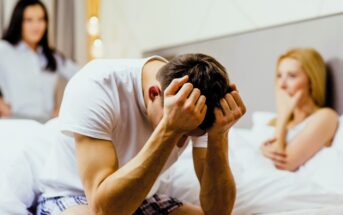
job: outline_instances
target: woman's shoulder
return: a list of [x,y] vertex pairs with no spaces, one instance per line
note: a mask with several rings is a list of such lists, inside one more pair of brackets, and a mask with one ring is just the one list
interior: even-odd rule
[[333,123],[337,123],[339,118],[339,117],[336,111],[331,108],[327,107],[326,107],[318,109],[316,112],[315,111],[312,115],[314,116],[310,117],[314,120],[322,122]]
[[1,66],[3,66],[5,64],[11,64],[13,61],[16,62],[16,59],[14,54],[14,50],[15,50],[12,44],[5,40],[0,40],[0,57],[1,55],[0,62]]
[[4,40],[0,40],[0,50],[1,52],[6,51],[10,49],[13,49],[13,45],[8,42],[9,41]]
[[322,115],[335,118],[338,118],[338,116],[337,112],[333,109],[328,107],[323,107],[325,108],[321,108],[317,110],[314,114],[318,115]]

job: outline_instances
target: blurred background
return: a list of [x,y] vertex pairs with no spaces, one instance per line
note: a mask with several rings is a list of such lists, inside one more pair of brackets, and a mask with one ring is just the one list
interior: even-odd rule
[[[32,93],[36,99],[36,103],[44,103],[44,108],[38,107],[29,113],[27,109],[35,101],[19,102],[24,97],[30,97],[29,93],[13,97],[10,89],[6,89],[5,82],[0,76],[0,117],[36,119],[41,122],[46,122],[49,118],[57,116],[62,98],[64,88],[71,76],[90,60],[96,58],[137,58],[155,54],[169,58],[184,52],[202,52],[216,57],[228,70],[233,81],[238,84],[240,91],[246,102],[249,111],[237,126],[247,127],[251,126],[252,113],[257,110],[268,111],[275,111],[273,80],[276,60],[278,56],[289,48],[306,46],[316,48],[331,65],[331,67],[341,68],[343,51],[340,41],[342,32],[337,32],[341,25],[343,9],[343,1],[338,0],[189,0],[159,1],[155,0],[41,0],[47,8],[49,20],[49,44],[67,59],[72,61],[74,66],[58,69],[68,71],[61,74],[53,84],[54,90],[44,86]],[[13,10],[18,0],[0,0],[0,35],[4,35],[9,24]],[[21,85],[21,89],[14,87],[18,95],[22,92],[28,92],[43,82],[37,79],[27,86]],[[333,98],[337,101],[335,106],[337,111],[343,109],[343,99]],[[2,71],[1,63],[6,64],[5,53],[0,54],[0,75]],[[41,94],[47,89],[52,92],[43,98]],[[19,82],[15,80],[10,84],[20,86]],[[328,22],[326,17],[334,17]],[[333,69],[336,73],[341,69]],[[341,90],[336,87],[336,93]],[[262,94],[264,99],[258,99]],[[338,83],[340,79],[336,78]]]
[[[133,57],[140,57],[144,51],[152,50],[205,39],[283,24],[338,13],[343,11],[343,1],[337,0],[244,0],[175,0],[171,1],[143,0],[43,0],[49,11],[50,24],[49,28],[52,45],[79,64],[83,64],[93,57],[108,57],[112,58]],[[0,0],[0,32],[1,34],[8,24],[16,0]],[[92,34],[93,40],[88,39]]]

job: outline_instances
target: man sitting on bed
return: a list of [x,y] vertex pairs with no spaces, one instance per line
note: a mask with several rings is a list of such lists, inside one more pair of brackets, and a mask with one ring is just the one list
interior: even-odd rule
[[[130,214],[230,214],[235,200],[235,183],[228,162],[228,130],[247,111],[234,84],[229,86],[229,81],[225,68],[212,57],[201,54],[187,54],[175,58],[169,62],[160,57],[136,60],[97,60],[88,64],[71,80],[66,89],[59,118],[62,132],[60,143],[54,146],[45,167],[42,179],[43,185],[43,194],[39,201],[38,214]],[[178,155],[188,143],[188,137],[201,135],[193,143],[193,157],[195,170],[200,182],[201,190],[200,196],[201,208],[194,205],[183,203],[176,199],[163,194],[156,194],[152,188],[159,175],[176,161]],[[71,144],[66,135],[75,137]]]

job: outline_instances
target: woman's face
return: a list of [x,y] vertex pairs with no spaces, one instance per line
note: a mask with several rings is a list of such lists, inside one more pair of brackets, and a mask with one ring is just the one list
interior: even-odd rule
[[277,86],[282,89],[284,90],[291,96],[295,95],[299,90],[302,90],[304,96],[309,96],[309,90],[310,86],[309,79],[305,73],[302,69],[301,65],[297,60],[290,58],[286,58],[282,60],[281,61],[278,66],[277,77]]
[[22,28],[22,39],[26,42],[32,45],[37,45],[43,36],[45,32],[47,25],[46,21],[45,20],[45,14],[43,8],[39,5],[32,5],[34,6],[29,6],[24,10]]

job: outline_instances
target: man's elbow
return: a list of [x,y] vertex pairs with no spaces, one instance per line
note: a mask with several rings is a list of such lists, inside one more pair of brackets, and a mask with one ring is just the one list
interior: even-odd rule
[[89,206],[91,213],[89,214],[94,215],[102,215],[115,214],[126,215],[130,215],[135,211],[132,211],[132,207],[125,207],[125,204],[117,203],[119,204],[113,204],[113,202],[121,202],[119,197],[117,196],[113,196],[110,198],[103,193],[99,190],[90,198],[89,202]]
[[91,213],[89,214],[100,215],[105,215],[107,210],[106,209],[104,202],[99,196],[95,195],[93,195],[88,202]]
[[[89,214],[94,215],[104,215],[111,214],[111,209],[115,206],[108,203],[108,199],[106,199],[101,191],[101,190],[98,189],[98,190],[91,194],[88,201],[89,206],[91,213]],[[111,208],[108,207],[111,205]]]

